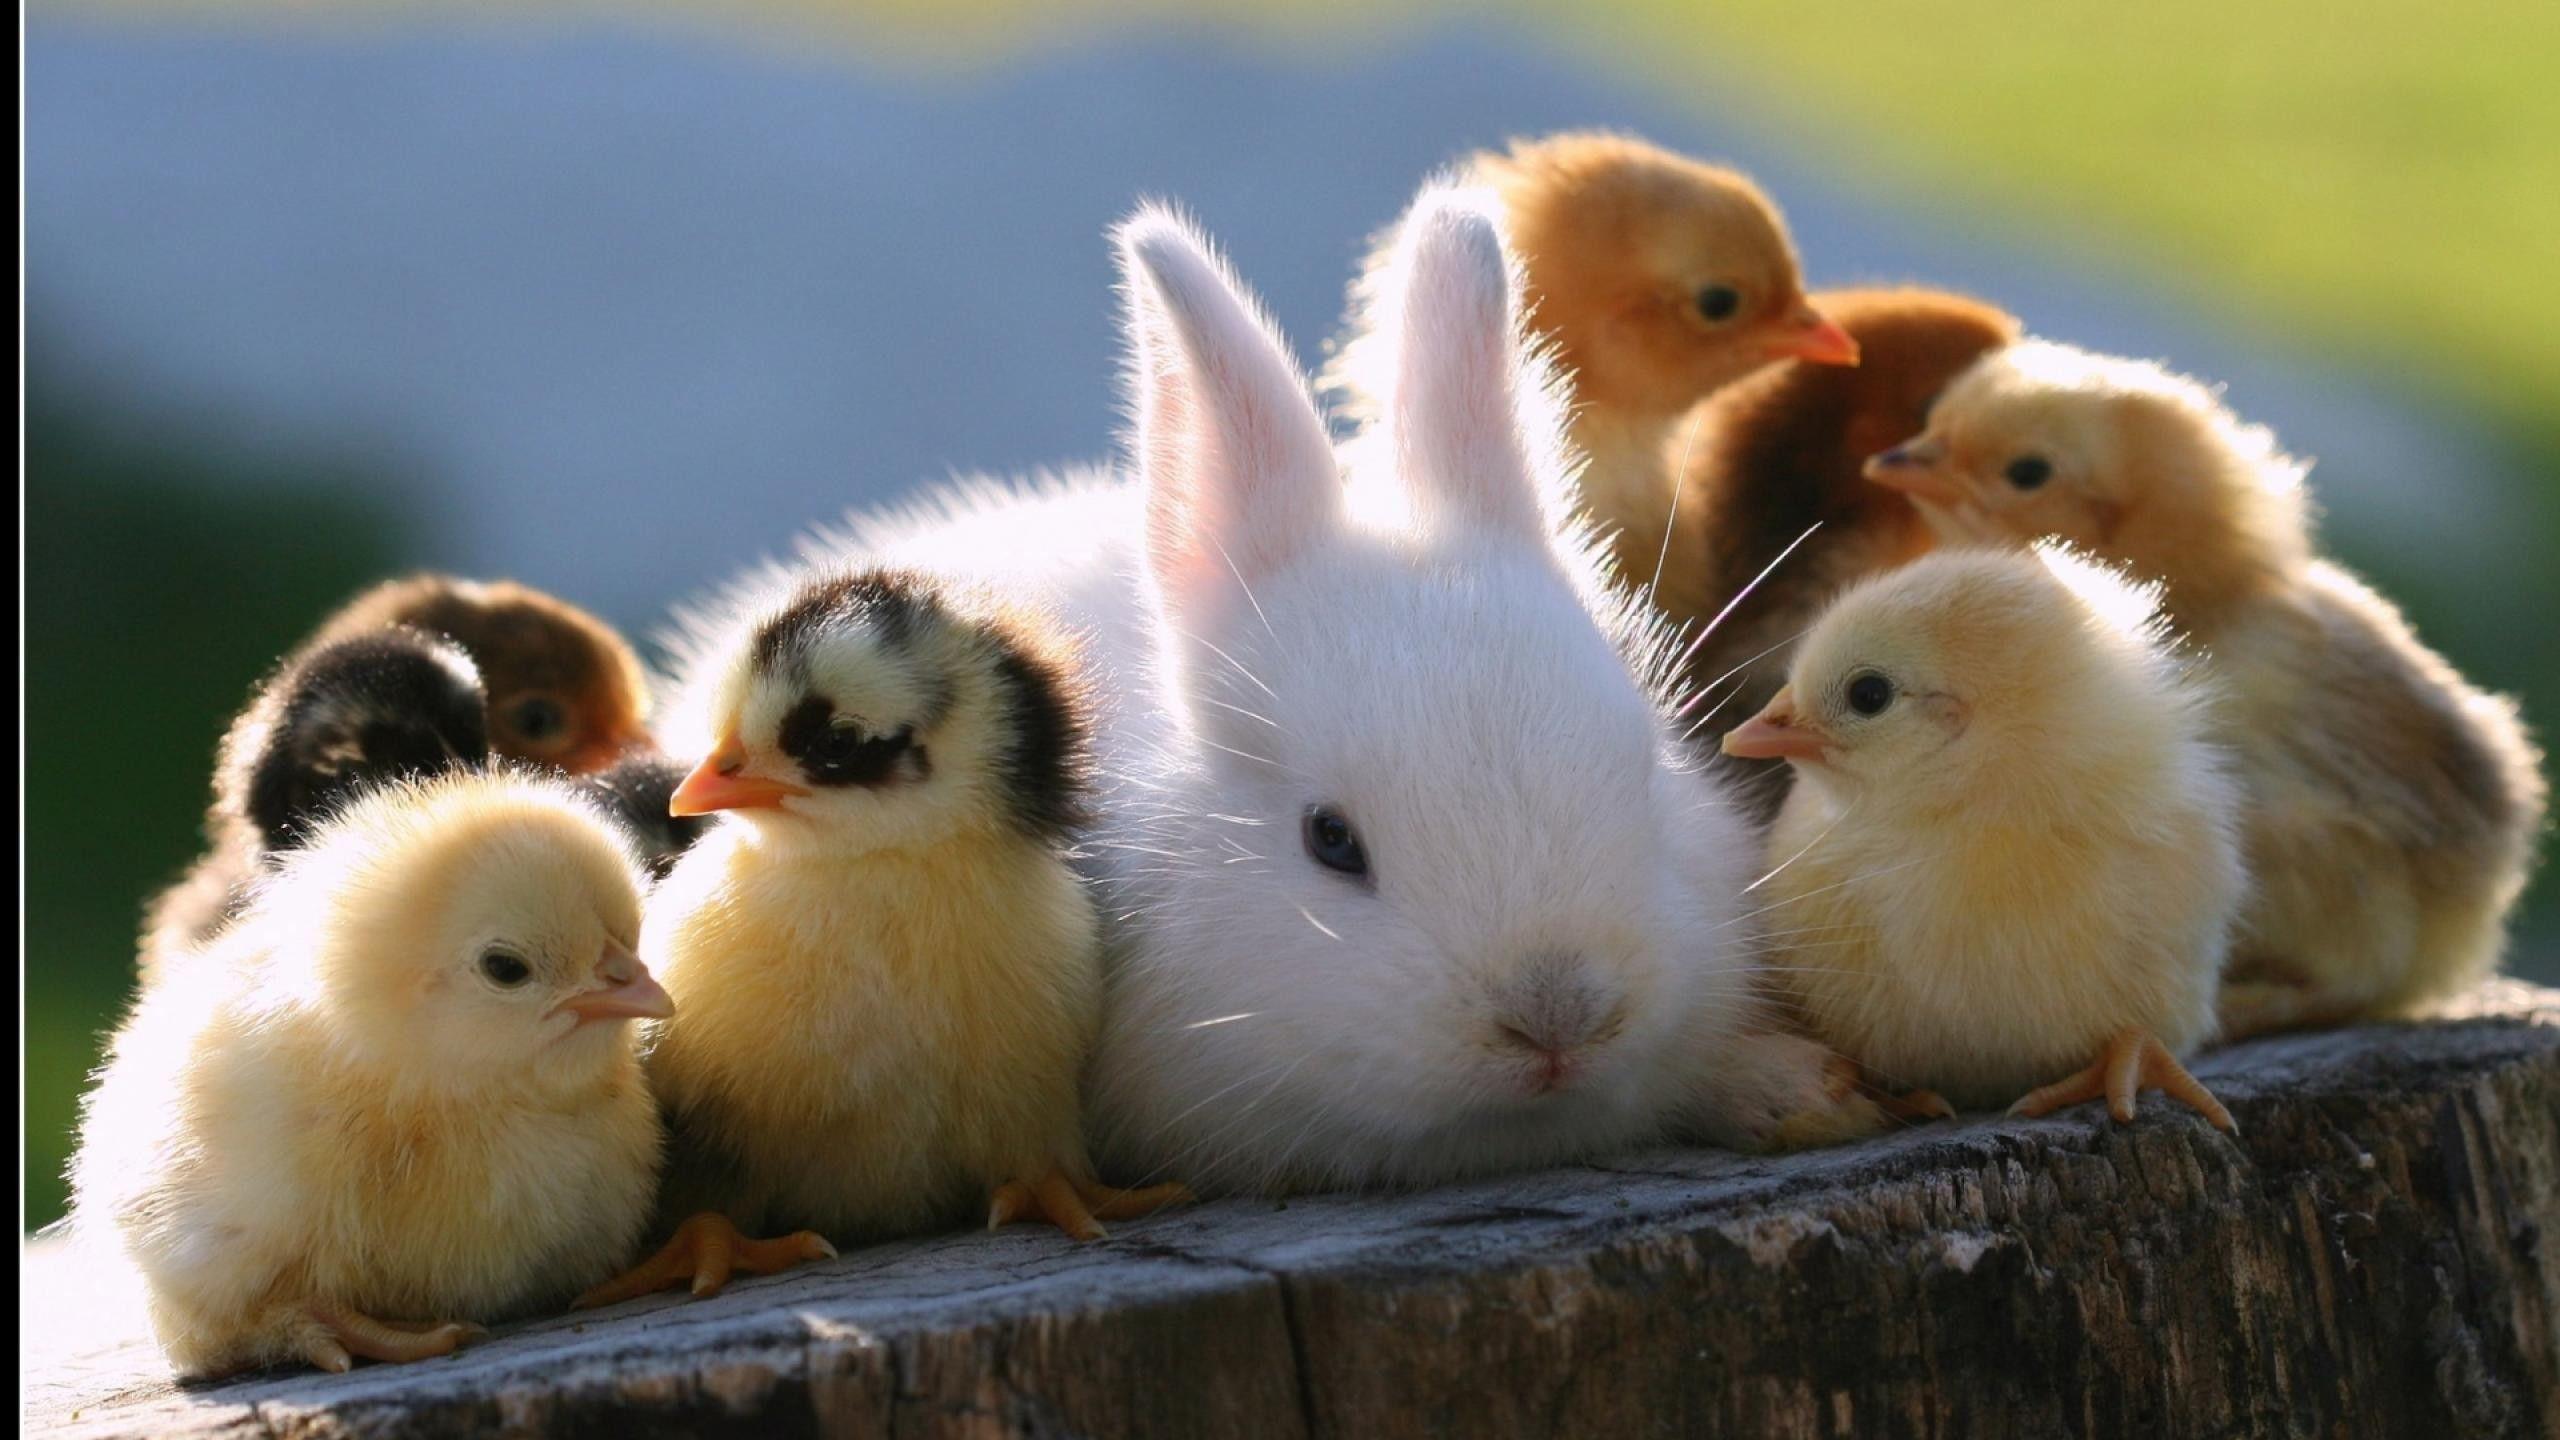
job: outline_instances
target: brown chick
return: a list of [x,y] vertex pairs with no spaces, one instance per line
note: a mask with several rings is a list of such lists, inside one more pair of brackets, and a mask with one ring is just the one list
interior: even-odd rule
[[582,774],[606,768],[627,751],[648,746],[646,677],[633,650],[611,626],[583,610],[526,585],[423,574],[380,584],[347,603],[277,667],[225,734],[205,826],[210,848],[189,873],[146,907],[138,963],[146,986],[169,958],[207,941],[238,911],[271,846],[253,793],[285,697],[310,689],[322,658],[341,656],[352,643],[403,628],[449,640],[466,654],[485,693],[484,751]]
[[[1535,327],[1546,333],[1573,388],[1572,442],[1590,460],[1580,479],[1583,506],[1604,531],[1613,530],[1620,574],[1649,575],[1661,542],[1670,484],[1662,456],[1664,439],[1697,401],[1767,363],[1788,358],[1843,365],[1858,362],[1857,344],[1805,296],[1795,249],[1776,205],[1745,176],[1621,134],[1582,131],[1513,142],[1506,153],[1481,152],[1468,161],[1472,177],[1498,196]],[[1356,331],[1326,378],[1354,410],[1383,389],[1364,377],[1371,363]],[[1359,289],[1366,293],[1383,269],[1383,243]]]
[[[1666,546],[1635,578],[1658,574],[1653,599],[1670,619],[1696,629],[1682,677],[1698,708],[1745,716],[1759,710],[1782,683],[1794,641],[1846,586],[1914,559],[1933,543],[1923,520],[1906,495],[1864,481],[1865,458],[1921,428],[1939,391],[1983,354],[2018,338],[2019,321],[1996,307],[1955,294],[1924,289],[1823,292],[1816,301],[1851,337],[1862,358],[1854,367],[1800,360],[1778,363],[1736,382],[1705,402],[1667,441],[1677,487]],[[1752,793],[1782,798],[1788,768],[1774,763],[1751,763]]]
[[480,668],[488,694],[489,743],[499,755],[555,766],[574,775],[606,769],[629,749],[648,745],[647,716],[649,695],[645,672],[632,648],[610,625],[583,609],[532,587],[511,581],[477,581],[436,574],[422,574],[384,583],[357,597],[321,626],[313,645],[398,623],[447,636],[462,647]]
[[2512,701],[2476,689],[2420,641],[2389,601],[2315,553],[2300,463],[2282,453],[2267,430],[2241,422],[2208,387],[2147,362],[2107,357],[2047,342],[2025,342],[1988,355],[1946,391],[1919,437],[1871,459],[1870,478],[1911,495],[1936,535],[1958,543],[2018,543],[2056,534],[2165,584],[2167,610],[2205,649],[2231,701],[2223,734],[2250,792],[2244,837],[2254,885],[2221,1004],[2229,1036],[2414,1011],[2471,985],[2499,963],[2508,913],[2524,887],[2546,806],[2539,756]]

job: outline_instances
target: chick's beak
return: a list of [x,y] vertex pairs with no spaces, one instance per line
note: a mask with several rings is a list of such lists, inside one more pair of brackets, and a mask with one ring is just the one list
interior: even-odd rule
[[1810,305],[1804,305],[1778,325],[1778,337],[1770,349],[1775,357],[1799,359],[1818,364],[1853,366],[1859,363],[1861,351],[1857,340],[1836,323]]
[[1963,498],[1960,486],[1943,468],[1944,450],[1935,441],[1916,439],[1874,455],[1865,462],[1862,473],[1871,482],[1907,493],[1919,499],[1951,504]]
[[1782,687],[1758,715],[1725,734],[1720,745],[1725,754],[1738,758],[1820,761],[1826,757],[1827,747],[1823,734],[1808,724],[1798,715],[1790,687]]
[[673,999],[632,952],[618,944],[609,942],[595,969],[596,987],[573,994],[558,1009],[576,1016],[582,1021],[615,1019],[666,1018],[674,1013]]
[[705,759],[670,796],[669,814],[676,817],[697,816],[725,810],[780,808],[786,798],[811,794],[806,788],[791,783],[746,773],[748,757],[742,742],[733,733],[724,737],[710,756]]

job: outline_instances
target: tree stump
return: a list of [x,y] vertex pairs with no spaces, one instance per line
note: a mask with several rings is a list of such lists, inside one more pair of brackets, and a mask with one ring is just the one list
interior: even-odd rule
[[2450,1020],[2267,1039],[2209,1054],[2196,1067],[2239,1117],[2236,1141],[2153,1096],[2130,1128],[2085,1105],[2040,1122],[1970,1117],[1851,1147],[1777,1159],[1672,1149],[1408,1195],[1212,1203],[1125,1225],[1088,1247],[1030,1228],[877,1247],[696,1303],[674,1295],[510,1328],[454,1358],[343,1374],[268,1372],[207,1386],[173,1385],[120,1288],[50,1241],[27,1246],[24,1426],[46,1435],[425,1436],[502,1433],[1350,1437],[1525,1436],[2560,1436],[2560,992],[2499,982]]

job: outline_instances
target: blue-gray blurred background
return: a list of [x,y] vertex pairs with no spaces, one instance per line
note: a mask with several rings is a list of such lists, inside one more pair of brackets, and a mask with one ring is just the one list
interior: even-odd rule
[[[138,904],[194,855],[213,742],[260,672],[345,594],[404,567],[519,576],[646,633],[673,601],[786,544],[801,526],[963,470],[1015,470],[1103,456],[1117,425],[1107,225],[1142,195],[1179,196],[1220,237],[1313,365],[1362,242],[1436,165],[1519,132],[1608,124],[1751,169],[1784,203],[1814,283],[1922,280],[1996,296],[2045,333],[2227,379],[2233,402],[2315,457],[2333,547],[2405,600],[2425,631],[2469,671],[2552,714],[2560,693],[2553,627],[2560,282],[2545,273],[2560,197],[2560,103],[2514,52],[2551,28],[2539,6],[2501,6],[2413,42],[2358,8],[2279,4],[2236,17],[2196,0],[2063,22],[1968,2],[1862,21],[1753,0],[1708,23],[1667,2],[1389,17],[1231,1],[1171,25],[1144,3],[1060,9],[975,0],[955,7],[659,4],[630,8],[37,7],[26,28],[27,1224],[53,1217],[76,1088],[129,987]],[[2516,968],[2560,980],[2552,907],[2532,907]]]

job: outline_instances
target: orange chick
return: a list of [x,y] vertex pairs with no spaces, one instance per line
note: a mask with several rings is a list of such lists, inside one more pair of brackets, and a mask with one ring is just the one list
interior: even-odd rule
[[[1746,176],[1624,135],[1580,130],[1513,142],[1505,153],[1481,152],[1467,162],[1472,175],[1498,196],[1533,317],[1569,378],[1575,407],[1569,437],[1590,462],[1580,478],[1582,505],[1604,532],[1613,529],[1621,574],[1648,575],[1659,548],[1671,484],[1662,457],[1664,440],[1697,401],[1765,364],[1788,358],[1843,365],[1858,361],[1858,344],[1805,296],[1797,254],[1778,207]],[[1327,382],[1357,405],[1371,393],[1356,338],[1345,347]]]
[[2504,949],[2506,918],[2526,881],[2547,803],[2539,756],[2512,701],[2478,690],[2420,641],[2391,603],[2315,552],[2301,463],[2283,453],[2268,430],[2242,422],[2209,387],[2156,365],[2033,340],[1986,355],[1942,396],[1921,436],[1871,459],[1870,478],[1911,496],[1936,534],[1954,542],[2017,544],[2056,534],[2164,584],[2167,610],[2203,646],[2231,700],[2222,734],[2251,793],[2244,835],[2254,884],[2221,1006],[2224,1031],[2231,1035],[2411,1012],[2467,987],[2495,968]]

